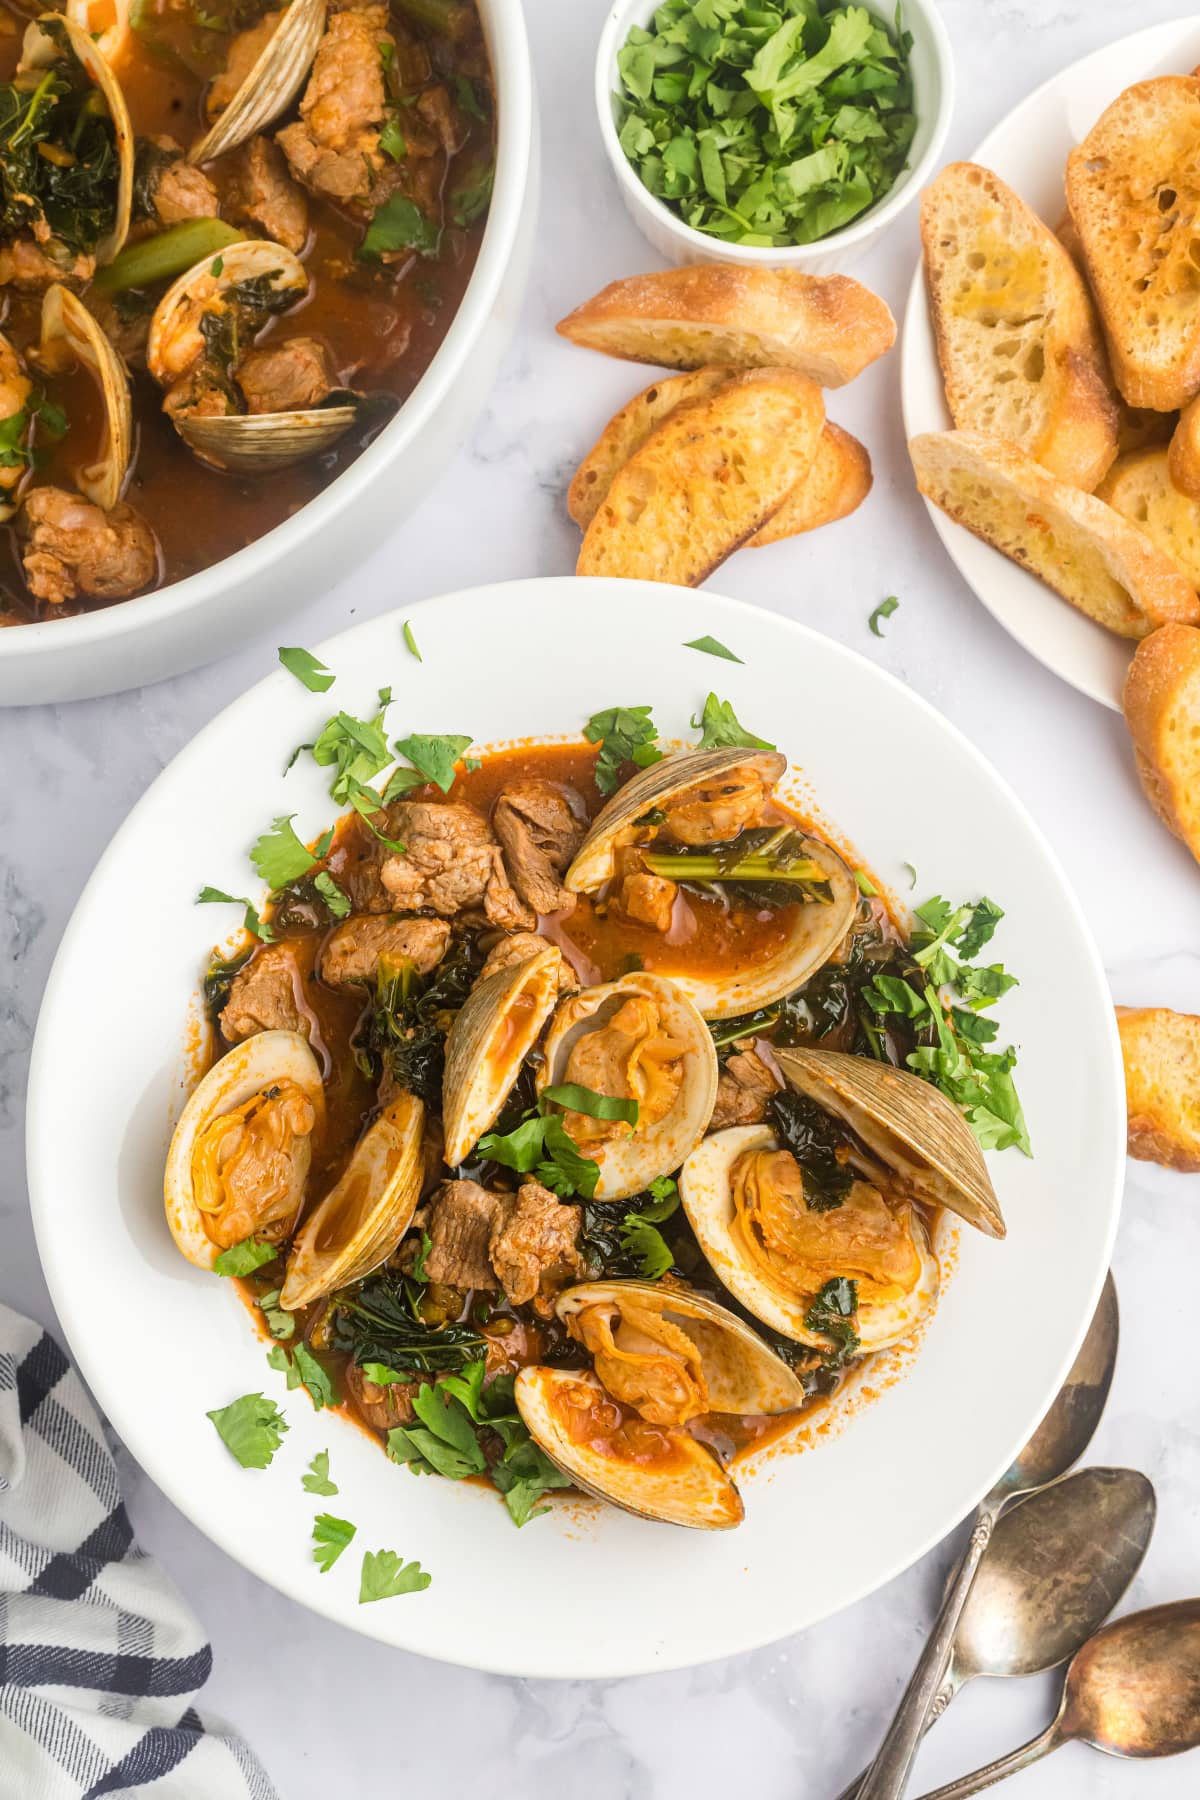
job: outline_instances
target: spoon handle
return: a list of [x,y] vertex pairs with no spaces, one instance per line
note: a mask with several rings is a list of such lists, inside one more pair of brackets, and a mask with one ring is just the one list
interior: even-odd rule
[[[922,1725],[922,1737],[943,1714],[959,1690],[961,1682],[952,1671],[941,1686]],[[868,1772],[864,1767],[838,1795],[838,1800],[857,1800],[862,1783]]]
[[875,1759],[858,1790],[858,1800],[899,1800],[905,1791],[911,1767],[928,1716],[949,1665],[955,1633],[970,1590],[1006,1497],[994,1492],[985,1497],[976,1514],[968,1546],[958,1572],[948,1588],[937,1620]]
[[1057,1718],[1043,1733],[1019,1748],[980,1768],[920,1797],[920,1800],[964,1800],[1030,1765],[1058,1748],[1064,1740],[1060,1733],[1060,1722]]

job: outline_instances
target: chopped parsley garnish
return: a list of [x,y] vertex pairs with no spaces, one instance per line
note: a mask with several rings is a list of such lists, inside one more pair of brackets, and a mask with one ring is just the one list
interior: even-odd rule
[[360,1582],[359,1603],[364,1604],[423,1590],[429,1587],[432,1579],[430,1574],[422,1570],[419,1561],[405,1563],[397,1553],[386,1548],[374,1553],[364,1553]]
[[395,742],[394,750],[413,767],[396,769],[385,790],[384,799],[388,803],[407,790],[427,782],[438,786],[444,794],[449,793],[455,779],[456,764],[473,741],[470,735],[412,734]]
[[476,222],[487,211],[493,194],[495,173],[494,165],[489,158],[477,162],[457,181],[450,195],[450,215],[456,227],[465,228]]
[[245,896],[234,896],[210,886],[204,886],[196,897],[196,904],[230,904],[240,906],[244,909],[244,928],[263,942],[273,942],[275,934],[268,923],[262,920],[254,904]]
[[385,123],[379,134],[378,144],[381,151],[396,162],[402,161],[407,154],[407,144],[402,130],[396,118],[391,116]]
[[622,1121],[636,1128],[639,1114],[639,1104],[636,1099],[605,1095],[579,1083],[565,1083],[543,1089],[542,1100],[604,1121]]
[[219,1253],[214,1260],[213,1268],[218,1275],[231,1277],[248,1275],[260,1267],[275,1260],[279,1254],[279,1246],[259,1241],[252,1236]]
[[405,621],[402,629],[404,642],[411,655],[420,663],[424,660],[415,638],[410,621]]
[[310,1464],[308,1471],[302,1477],[302,1486],[306,1492],[323,1497],[329,1497],[337,1494],[339,1490],[336,1484],[329,1477],[329,1454],[327,1450],[322,1450],[315,1455]]
[[280,647],[278,653],[279,663],[309,691],[318,693],[327,691],[334,683],[336,677],[322,662],[305,649],[298,647]]
[[909,877],[909,885],[910,889],[915,889],[917,881],[917,872],[914,865],[908,862],[902,862],[901,866],[907,873]]
[[705,634],[697,639],[685,642],[684,646],[706,654],[740,664],[744,661],[721,642],[710,635]]
[[383,1363],[368,1361],[361,1365],[363,1374],[367,1380],[380,1387],[385,1387],[407,1383],[411,1377],[405,1372],[396,1370]]
[[329,912],[333,918],[340,920],[349,916],[353,909],[349,898],[327,871],[321,871],[313,878],[313,887],[323,900]]
[[213,261],[210,267],[210,274],[215,279],[220,277],[223,272],[224,266],[223,256],[218,255]]
[[306,1388],[316,1411],[338,1404],[338,1396],[331,1376],[306,1343],[297,1340],[291,1358],[282,1346],[277,1344],[268,1354],[268,1363],[276,1371],[285,1374],[288,1390],[302,1386]]
[[269,830],[260,836],[250,853],[250,861],[256,872],[273,892],[301,878],[315,865],[316,857],[298,837],[291,824],[295,814],[277,817]]
[[840,1366],[860,1349],[860,1339],[855,1326],[858,1304],[856,1281],[845,1277],[835,1277],[823,1285],[810,1304],[804,1319],[805,1328],[829,1338],[834,1346],[833,1353],[825,1359],[830,1366]]
[[701,737],[696,748],[705,749],[729,746],[772,751],[776,746],[746,730],[737,719],[730,702],[719,700],[715,693],[710,692],[706,699],[701,715],[691,721],[693,729],[701,729]]
[[651,706],[611,708],[593,715],[584,727],[584,736],[588,742],[601,745],[594,769],[596,787],[603,795],[611,795],[621,784],[621,769],[626,762],[633,762],[638,768],[645,768],[663,759],[665,753],[657,747],[657,730],[651,717]]
[[620,1245],[625,1254],[635,1259],[643,1280],[658,1280],[674,1265],[674,1254],[656,1225],[672,1216],[678,1209],[680,1203],[675,1181],[664,1177],[651,1183],[650,1191],[656,1198],[637,1213],[626,1213],[620,1228]]
[[[548,1489],[570,1486],[570,1482],[534,1444],[517,1411],[513,1396],[514,1374],[501,1374],[485,1387],[486,1362],[481,1359],[468,1364],[459,1375],[446,1376],[435,1387],[424,1383],[412,1402],[418,1423],[393,1429],[388,1436],[388,1455],[419,1473],[435,1473],[454,1480],[485,1472],[503,1495],[511,1517],[519,1527],[546,1509],[535,1505]],[[498,1461],[489,1462],[480,1439],[490,1433],[499,1438],[504,1450]]]
[[360,259],[381,260],[386,256],[410,250],[425,256],[436,255],[440,247],[441,227],[420,210],[412,200],[395,192],[376,209],[358,252]]
[[275,1288],[262,1295],[257,1302],[271,1336],[277,1340],[290,1340],[295,1334],[295,1318],[293,1313],[280,1309],[281,1289]]
[[621,147],[644,185],[690,226],[725,241],[762,247],[809,243],[838,231],[889,192],[905,165],[916,125],[909,59],[911,39],[898,22],[895,33],[863,6],[790,0],[787,6],[755,4],[755,0],[662,0],[646,26],[634,25],[618,55],[617,128]]
[[314,1540],[313,1557],[322,1573],[328,1572],[356,1536],[356,1527],[348,1521],[324,1513],[317,1516],[314,1522],[312,1535]]
[[591,1200],[599,1178],[599,1167],[595,1161],[583,1155],[567,1132],[560,1115],[543,1110],[544,1096],[537,1106],[508,1134],[487,1133],[478,1141],[477,1155],[522,1173],[534,1173],[541,1184],[561,1196],[579,1195]]
[[32,442],[31,428],[36,420],[49,437],[57,439],[67,434],[68,424],[66,413],[35,389],[28,397],[24,405],[0,421],[0,468],[35,466],[39,461],[39,455]]
[[869,617],[868,622],[871,632],[879,638],[885,635],[880,628],[881,621],[890,617],[898,610],[900,603],[898,598],[894,595],[888,597],[873,610]]
[[248,1469],[264,1469],[269,1466],[282,1441],[282,1435],[288,1428],[286,1419],[274,1402],[267,1400],[260,1392],[241,1396],[227,1406],[207,1413],[223,1442],[240,1465]]

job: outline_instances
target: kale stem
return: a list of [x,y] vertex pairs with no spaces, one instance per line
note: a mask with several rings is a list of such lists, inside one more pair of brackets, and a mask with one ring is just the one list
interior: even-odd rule
[[761,852],[747,856],[733,865],[723,864],[716,856],[659,854],[642,851],[642,861],[652,873],[661,877],[684,881],[755,881],[786,882],[798,884],[828,883],[828,872],[812,859],[801,859],[782,868]]

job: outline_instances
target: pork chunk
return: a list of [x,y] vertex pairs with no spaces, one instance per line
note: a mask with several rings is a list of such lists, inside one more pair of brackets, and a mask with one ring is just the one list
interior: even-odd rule
[[234,978],[226,1004],[220,1016],[221,1032],[229,1043],[236,1043],[263,1031],[280,1029],[300,1032],[307,1036],[313,1018],[304,995],[303,978],[293,947],[286,939],[260,947]]
[[374,1430],[383,1432],[410,1423],[414,1416],[412,1401],[419,1390],[421,1379],[382,1386],[370,1381],[359,1366],[352,1363],[347,1366],[345,1375],[346,1385],[355,1408],[365,1423]]
[[205,101],[205,109],[210,122],[215,121],[227,108],[262,54],[284,16],[282,10],[268,13],[254,26],[235,35],[230,42],[224,70],[211,82]]
[[109,513],[65,489],[47,486],[31,490],[20,513],[20,527],[26,540],[21,554],[27,586],[35,597],[51,604],[62,604],[79,594],[106,599],[125,598],[148,586],[158,576],[158,543],[150,527],[130,506],[120,501]]
[[492,822],[518,895],[537,913],[547,915],[572,909],[575,901],[559,879],[569,865],[583,837],[583,829],[560,786],[547,780],[529,779],[508,785],[496,800]]
[[95,272],[95,256],[85,253],[73,253],[60,240],[50,239],[43,246],[31,236],[20,236],[0,247],[0,288],[13,287],[29,291],[40,291],[55,283],[63,283],[78,291],[90,280]]
[[300,106],[301,117],[276,135],[295,177],[315,193],[372,211],[379,196],[372,193],[386,160],[379,147],[379,128],[387,112],[388,99],[384,75],[384,53],[395,54],[395,40],[388,28],[388,9],[377,4],[330,14]]
[[450,939],[450,927],[443,919],[394,919],[382,914],[351,916],[333,930],[325,940],[320,959],[320,976],[328,985],[339,988],[375,982],[381,961],[412,964],[418,974],[425,975],[442,959]]
[[537,921],[531,910],[523,906],[509,882],[504,860],[485,818],[468,805],[402,801],[388,810],[388,835],[405,843],[405,854],[388,857],[380,869],[380,879],[396,910],[413,911],[427,907],[447,917],[481,906],[490,922],[507,930],[530,930]]
[[[477,984],[500,971],[527,960],[542,951],[554,947],[549,940],[534,932],[518,931],[502,937],[489,952],[477,978]],[[564,956],[559,966],[558,985],[560,994],[573,991],[579,987],[579,980]]]
[[506,1196],[492,1226],[488,1247],[490,1262],[509,1302],[515,1306],[532,1302],[536,1311],[549,1313],[554,1295],[571,1280],[582,1275],[585,1267],[577,1248],[582,1222],[581,1208],[563,1203],[555,1194],[532,1179],[524,1180],[516,1196]]
[[164,226],[180,223],[189,219],[219,216],[220,206],[215,186],[202,170],[187,161],[181,145],[168,135],[139,141],[136,195],[141,206],[149,205],[157,222]]
[[297,337],[247,352],[239,365],[236,378],[251,414],[259,414],[303,410],[315,407],[332,391],[335,384],[330,373],[325,347],[316,338]]
[[426,1228],[432,1244],[423,1264],[428,1281],[462,1290],[471,1289],[495,1290],[498,1284],[488,1253],[493,1224],[504,1207],[506,1197],[470,1180],[445,1180],[431,1199]]
[[661,933],[666,933],[671,927],[675,900],[678,892],[677,883],[645,871],[636,870],[625,875],[614,898],[615,908],[633,922],[645,925]]
[[768,1102],[779,1089],[779,1084],[766,1064],[752,1050],[732,1054],[720,1074],[715,1105],[709,1127],[712,1131],[764,1122],[767,1117]]
[[255,136],[238,153],[234,179],[227,196],[228,208],[235,219],[258,227],[269,238],[298,254],[306,243],[309,230],[307,201],[303,191],[290,176],[286,159],[276,144],[266,136]]

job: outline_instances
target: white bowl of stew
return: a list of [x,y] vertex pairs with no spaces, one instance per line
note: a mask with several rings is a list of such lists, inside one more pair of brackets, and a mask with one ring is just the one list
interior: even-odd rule
[[[210,660],[279,620],[366,554],[423,496],[467,434],[486,397],[514,326],[529,269],[536,213],[537,147],[531,65],[522,12],[507,0],[476,0],[490,78],[490,118],[474,134],[494,133],[494,176],[487,212],[464,229],[444,230],[441,255],[413,258],[398,280],[370,287],[360,269],[356,302],[343,306],[338,292],[317,275],[307,301],[283,321],[289,335],[309,329],[330,345],[333,369],[351,367],[375,331],[381,352],[353,384],[395,409],[383,424],[370,416],[327,455],[269,476],[244,477],[205,466],[188,451],[158,407],[162,396],[146,373],[133,374],[136,448],[122,498],[145,516],[159,541],[159,578],[152,587],[116,601],[75,597],[64,607],[32,598],[22,575],[21,540],[10,526],[0,577],[0,705],[81,699],[155,681]],[[136,33],[129,34],[135,60],[117,64],[137,136],[168,130],[186,146],[200,135],[204,84],[146,56]],[[317,259],[343,253],[350,264],[363,226],[310,192],[310,233],[301,255],[312,276]],[[52,446],[50,468],[31,477],[70,487],[67,451]],[[36,294],[27,304],[25,342],[36,335]],[[268,132],[297,114],[294,102]],[[15,47],[0,76],[11,78]],[[67,377],[75,393],[84,377]]]

